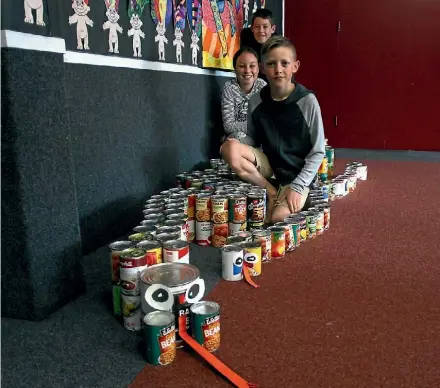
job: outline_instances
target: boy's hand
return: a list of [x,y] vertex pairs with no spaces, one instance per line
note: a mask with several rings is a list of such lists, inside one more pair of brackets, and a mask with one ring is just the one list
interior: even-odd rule
[[280,195],[277,200],[277,202],[282,202],[285,198],[288,205],[289,209],[291,213],[296,213],[300,211],[301,207],[302,195],[298,193],[289,187],[286,187]]

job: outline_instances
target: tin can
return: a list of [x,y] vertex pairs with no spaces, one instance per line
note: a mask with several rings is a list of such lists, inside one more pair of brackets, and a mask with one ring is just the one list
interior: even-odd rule
[[176,354],[176,333],[175,316],[171,312],[163,311],[154,311],[144,316],[144,332],[146,347],[146,354],[149,363],[153,365],[168,365],[174,361]]
[[[156,235],[159,235],[164,233],[169,234],[178,234],[179,236],[179,240],[181,237],[181,228],[178,226],[174,226],[165,225],[158,227],[156,231]],[[167,221],[171,221],[175,222],[175,220],[169,220]]]
[[180,188],[185,187],[185,183],[188,175],[183,173],[176,175],[176,187]]
[[229,236],[226,240],[225,244],[227,245],[240,243],[248,241],[246,237],[235,235],[237,236]]
[[142,220],[140,224],[141,224],[141,226],[147,227],[149,233],[153,235],[157,228],[157,226],[156,222],[149,220]]
[[322,207],[324,214],[324,229],[329,229],[330,225],[330,206],[324,206]]
[[162,250],[162,246],[160,242],[158,241],[141,241],[136,244],[136,247],[142,249],[146,251],[147,265],[149,266],[162,263],[163,259]]
[[315,212],[311,211],[307,211],[306,213],[307,233],[307,239],[312,239],[316,237],[316,219],[317,217]]
[[[173,263],[164,263],[149,267],[141,274],[141,295],[142,311],[147,314],[152,311],[156,310],[169,311],[174,314],[177,322],[179,316],[186,316],[186,327],[189,334],[191,334],[190,315],[190,305],[198,302],[203,298],[205,291],[205,283],[200,277],[200,272],[195,266],[188,264],[172,262]],[[176,347],[183,347],[183,341],[178,334],[178,327],[176,327]]]
[[229,226],[229,234],[234,235],[240,231],[243,231],[247,229],[247,199],[246,195],[240,194],[233,194],[229,196],[229,212],[228,216]]
[[274,226],[281,227],[283,227],[285,231],[285,252],[289,252],[294,250],[295,248],[294,237],[292,227],[290,223],[283,222],[279,222],[274,224]]
[[165,217],[163,213],[157,214],[159,213],[155,213],[153,214],[144,214],[144,219],[152,222],[156,225],[159,225],[164,221]]
[[195,240],[198,245],[206,246],[211,245],[211,232],[212,234],[211,225],[211,195],[207,194],[198,194],[196,198],[196,221]]
[[180,232],[175,232],[173,233],[166,233],[156,234],[155,238],[162,244],[168,241],[176,240],[180,238]]
[[247,197],[247,207],[248,229],[251,230],[258,229],[262,228],[264,224],[265,214],[265,208],[264,193],[249,193]]
[[167,241],[163,243],[163,252],[164,262],[176,262],[189,264],[189,243],[185,241],[179,240],[170,240],[172,241]]
[[243,277],[242,271],[243,261],[243,250],[240,246],[234,245],[225,245],[222,249],[222,276],[224,280],[231,281],[240,281]]
[[195,217],[196,196],[196,193],[194,192],[189,192],[188,197],[188,218],[190,219]]
[[328,178],[328,161],[327,156],[324,156],[324,157],[318,170],[318,172],[319,180],[322,182],[326,182]]
[[248,231],[240,231],[240,232],[235,235],[235,236],[244,237],[246,241],[252,241],[253,237],[252,236],[252,232]]
[[306,217],[304,213],[306,213],[307,212],[302,212],[302,215],[301,212],[298,216],[298,218],[300,225],[300,232],[301,242],[303,242],[307,241],[307,226]]
[[189,232],[188,227],[188,223],[183,220],[171,220],[169,219],[164,221],[164,226],[174,226],[179,228],[181,237],[179,238],[184,241],[188,241],[188,236]]
[[120,316],[122,315],[121,302],[121,286],[119,282],[117,283],[119,284],[113,284],[112,287],[113,307],[113,312],[114,316]]
[[228,223],[222,224],[220,224],[212,223],[212,227],[211,244],[213,247],[220,248],[225,245],[226,240],[228,236]]
[[325,147],[325,152],[328,162],[328,173],[329,177],[332,177],[334,173],[334,150],[332,147],[328,146]]
[[199,178],[192,178],[189,187],[193,187],[198,189],[202,189],[203,185],[203,180]]
[[134,246],[135,245],[133,241],[115,241],[109,245],[110,255],[111,277],[113,284],[118,284],[120,279],[120,256],[121,252],[125,250]]
[[184,209],[179,207],[169,207],[163,211],[164,216],[165,214],[166,219],[170,219],[170,216],[173,215],[178,214],[180,215],[185,214]]
[[293,234],[293,240],[295,247],[299,246],[301,242],[301,227],[299,218],[297,216],[293,216],[285,219],[285,222],[291,225],[292,230]]
[[166,192],[161,192],[160,194],[152,195],[150,198],[150,199],[155,200],[164,200],[169,193],[168,192],[167,190],[165,195],[164,193]]
[[251,276],[258,276],[261,274],[262,266],[262,253],[261,244],[256,241],[250,241],[240,244],[243,248],[243,261],[244,261],[243,265],[249,269]]
[[285,256],[285,231],[283,227],[282,227],[273,226],[268,228],[271,234],[271,258],[273,259],[277,259]]
[[228,198],[225,196],[216,195],[212,195],[211,200],[211,210],[212,222],[216,224],[228,224]]
[[128,330],[133,331],[137,331],[141,330],[141,295],[129,295],[121,294],[121,306],[122,310],[123,320],[124,327]]
[[185,207],[185,202],[182,200],[174,200],[167,202],[165,205],[165,210],[178,208],[182,209],[182,212],[186,214],[184,215],[187,215],[187,207]]
[[144,249],[136,248],[129,248],[122,251],[120,255],[120,268],[121,290],[122,294],[129,295],[139,295],[140,291],[139,282],[139,278],[140,274],[143,270],[147,268],[147,261],[146,252]]
[[195,239],[195,228],[196,230],[195,224],[195,220],[193,217],[192,219],[188,219],[187,223],[188,227],[188,242],[193,242]]
[[148,233],[143,233],[139,232],[129,235],[128,238],[129,240],[136,243],[137,242],[151,239],[151,235]]
[[219,349],[220,345],[220,307],[218,303],[207,301],[203,301],[194,304],[190,307],[192,327],[192,337],[209,352],[214,352]]
[[164,206],[158,207],[156,207],[156,203],[154,206],[150,205],[146,205],[146,206],[143,210],[144,217],[146,216],[144,215],[154,214],[158,214],[162,213],[165,207]]
[[256,241],[260,242],[261,246],[261,251],[262,263],[267,263],[271,261],[271,232],[267,230],[255,230],[253,233],[253,240]]
[[317,207],[315,208],[316,220],[316,234],[318,235],[322,235],[324,232],[324,211],[321,207]]
[[212,242],[212,231],[211,222],[200,222],[196,221],[195,224],[195,241],[197,245],[204,246],[210,246]]

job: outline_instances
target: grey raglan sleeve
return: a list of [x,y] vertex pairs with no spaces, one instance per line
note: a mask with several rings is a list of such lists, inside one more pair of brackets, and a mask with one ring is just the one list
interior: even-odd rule
[[257,131],[258,123],[255,123],[253,119],[252,114],[255,108],[260,104],[261,100],[259,93],[252,96],[249,100],[247,112],[247,133],[248,137],[252,139],[252,144],[248,144],[254,147],[259,148],[261,145]]
[[312,146],[311,150],[305,159],[305,164],[301,171],[291,184],[289,186],[295,191],[302,194],[304,188],[310,185],[318,171],[325,154],[325,138],[323,124],[320,107],[315,95],[309,94],[299,101],[298,104],[302,112],[304,118],[309,128],[310,132]]
[[222,116],[224,131],[227,136],[235,132],[246,132],[246,122],[237,122],[235,119],[235,112],[234,99],[236,96],[232,84],[226,83],[223,89],[221,99],[221,104]]

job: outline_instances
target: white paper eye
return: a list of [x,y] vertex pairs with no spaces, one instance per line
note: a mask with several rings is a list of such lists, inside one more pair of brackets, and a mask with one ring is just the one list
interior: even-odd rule
[[167,311],[171,311],[174,303],[174,296],[169,288],[161,284],[154,284],[147,288],[145,295],[145,299],[148,304],[153,308],[157,310]]
[[203,279],[198,279],[196,280],[190,284],[186,291],[186,296],[185,298],[187,303],[191,303],[191,304],[199,302],[203,297],[205,292],[205,283]]
[[257,260],[257,256],[255,254],[251,253],[246,253],[244,256],[244,261],[248,263],[255,263]]
[[243,265],[243,258],[239,257],[235,259],[234,264],[235,266],[240,267]]

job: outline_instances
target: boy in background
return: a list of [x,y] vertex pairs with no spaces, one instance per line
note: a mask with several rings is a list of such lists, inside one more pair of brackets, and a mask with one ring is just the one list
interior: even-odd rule
[[[281,222],[290,214],[301,211],[308,196],[310,186],[314,180],[325,153],[325,139],[320,107],[314,94],[302,85],[292,80],[300,65],[294,45],[286,37],[274,36],[264,43],[261,53],[262,60],[269,85],[265,86],[258,95],[253,96],[249,102],[247,135],[254,140],[252,145],[243,144],[237,139],[227,141],[223,144],[221,152],[233,170],[245,181],[266,188],[268,197],[267,222]],[[268,181],[274,173],[275,177],[274,185]]]

